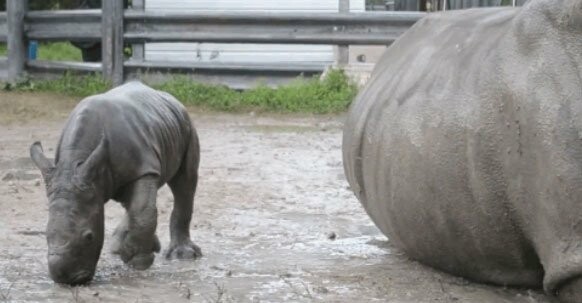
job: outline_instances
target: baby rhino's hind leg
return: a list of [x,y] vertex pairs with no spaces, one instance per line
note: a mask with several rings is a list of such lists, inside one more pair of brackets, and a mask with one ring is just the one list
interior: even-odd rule
[[171,214],[170,227],[171,243],[165,254],[167,259],[193,259],[202,256],[201,249],[191,241],[189,228],[192,216],[193,206],[193,202],[197,184],[198,177],[199,155],[198,138],[194,135],[187,153],[177,174],[168,183],[174,197],[174,206]]

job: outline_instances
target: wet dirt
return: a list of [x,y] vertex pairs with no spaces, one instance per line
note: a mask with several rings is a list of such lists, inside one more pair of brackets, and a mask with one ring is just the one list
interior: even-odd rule
[[[21,110],[0,115],[0,302],[396,302],[519,302],[554,302],[537,291],[512,289],[476,284],[431,269],[409,259],[390,244],[372,223],[347,186],[341,162],[341,137],[342,117],[313,117],[215,114],[196,111],[192,113],[202,143],[200,177],[191,230],[194,241],[203,249],[204,257],[195,261],[168,261],[158,255],[153,267],[145,271],[131,270],[108,251],[110,236],[123,214],[122,208],[113,201],[106,204],[106,240],[95,279],[90,285],[73,288],[54,284],[47,275],[45,228],[47,208],[43,182],[28,157],[28,147],[34,140],[42,140],[46,152],[52,157],[65,116],[72,105],[69,99],[59,103],[58,97],[34,94],[10,94],[0,92],[0,111],[13,107]],[[158,234],[164,247],[169,241],[168,222],[173,198],[166,186],[158,194],[159,221]],[[42,109],[51,98],[59,106],[52,106],[49,112]]]

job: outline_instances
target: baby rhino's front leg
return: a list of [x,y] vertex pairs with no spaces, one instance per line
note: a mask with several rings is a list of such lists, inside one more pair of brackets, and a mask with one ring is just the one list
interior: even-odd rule
[[124,263],[139,270],[144,270],[150,267],[153,263],[155,257],[154,253],[160,251],[160,243],[155,233],[157,225],[157,213],[156,202],[158,177],[148,175],[139,179],[129,186],[123,199],[123,204],[127,212],[126,216],[119,226],[115,229],[112,252],[119,255]]
[[143,236],[130,233],[129,224],[129,213],[127,213],[122,222],[118,225],[113,234],[112,253],[119,255],[124,262],[125,263],[134,268],[140,270],[144,270],[150,267],[154,260],[154,252],[159,252],[161,248],[160,243],[155,233],[153,237],[153,244],[150,249],[148,244],[144,246],[140,244],[152,241],[136,241],[137,238],[143,238]]

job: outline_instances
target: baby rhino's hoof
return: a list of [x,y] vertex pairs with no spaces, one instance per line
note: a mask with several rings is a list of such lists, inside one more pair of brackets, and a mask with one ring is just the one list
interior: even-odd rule
[[165,256],[168,259],[195,259],[201,257],[202,255],[201,249],[190,241],[189,242],[176,244],[171,244],[168,250],[166,251]]
[[150,253],[146,254],[139,254],[134,256],[126,262],[125,263],[129,266],[137,270],[145,270],[149,268],[153,264],[155,257],[153,253]]
[[136,241],[132,241],[130,237],[117,237],[112,246],[112,253],[119,255],[123,262],[134,269],[141,270],[147,269],[153,264],[155,257],[154,252],[159,252],[161,248],[158,238],[154,235],[152,243],[144,246]]

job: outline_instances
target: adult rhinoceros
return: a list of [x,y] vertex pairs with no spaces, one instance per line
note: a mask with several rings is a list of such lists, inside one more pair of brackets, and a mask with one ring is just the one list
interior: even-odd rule
[[391,46],[377,65],[370,81],[357,98],[350,112],[344,132],[343,154],[346,173],[352,189],[376,225],[398,246],[414,259],[448,272],[478,281],[506,285],[534,287],[543,286],[547,293],[557,294],[563,302],[582,302],[582,0],[532,0],[522,8],[491,8],[431,14],[421,20]]

